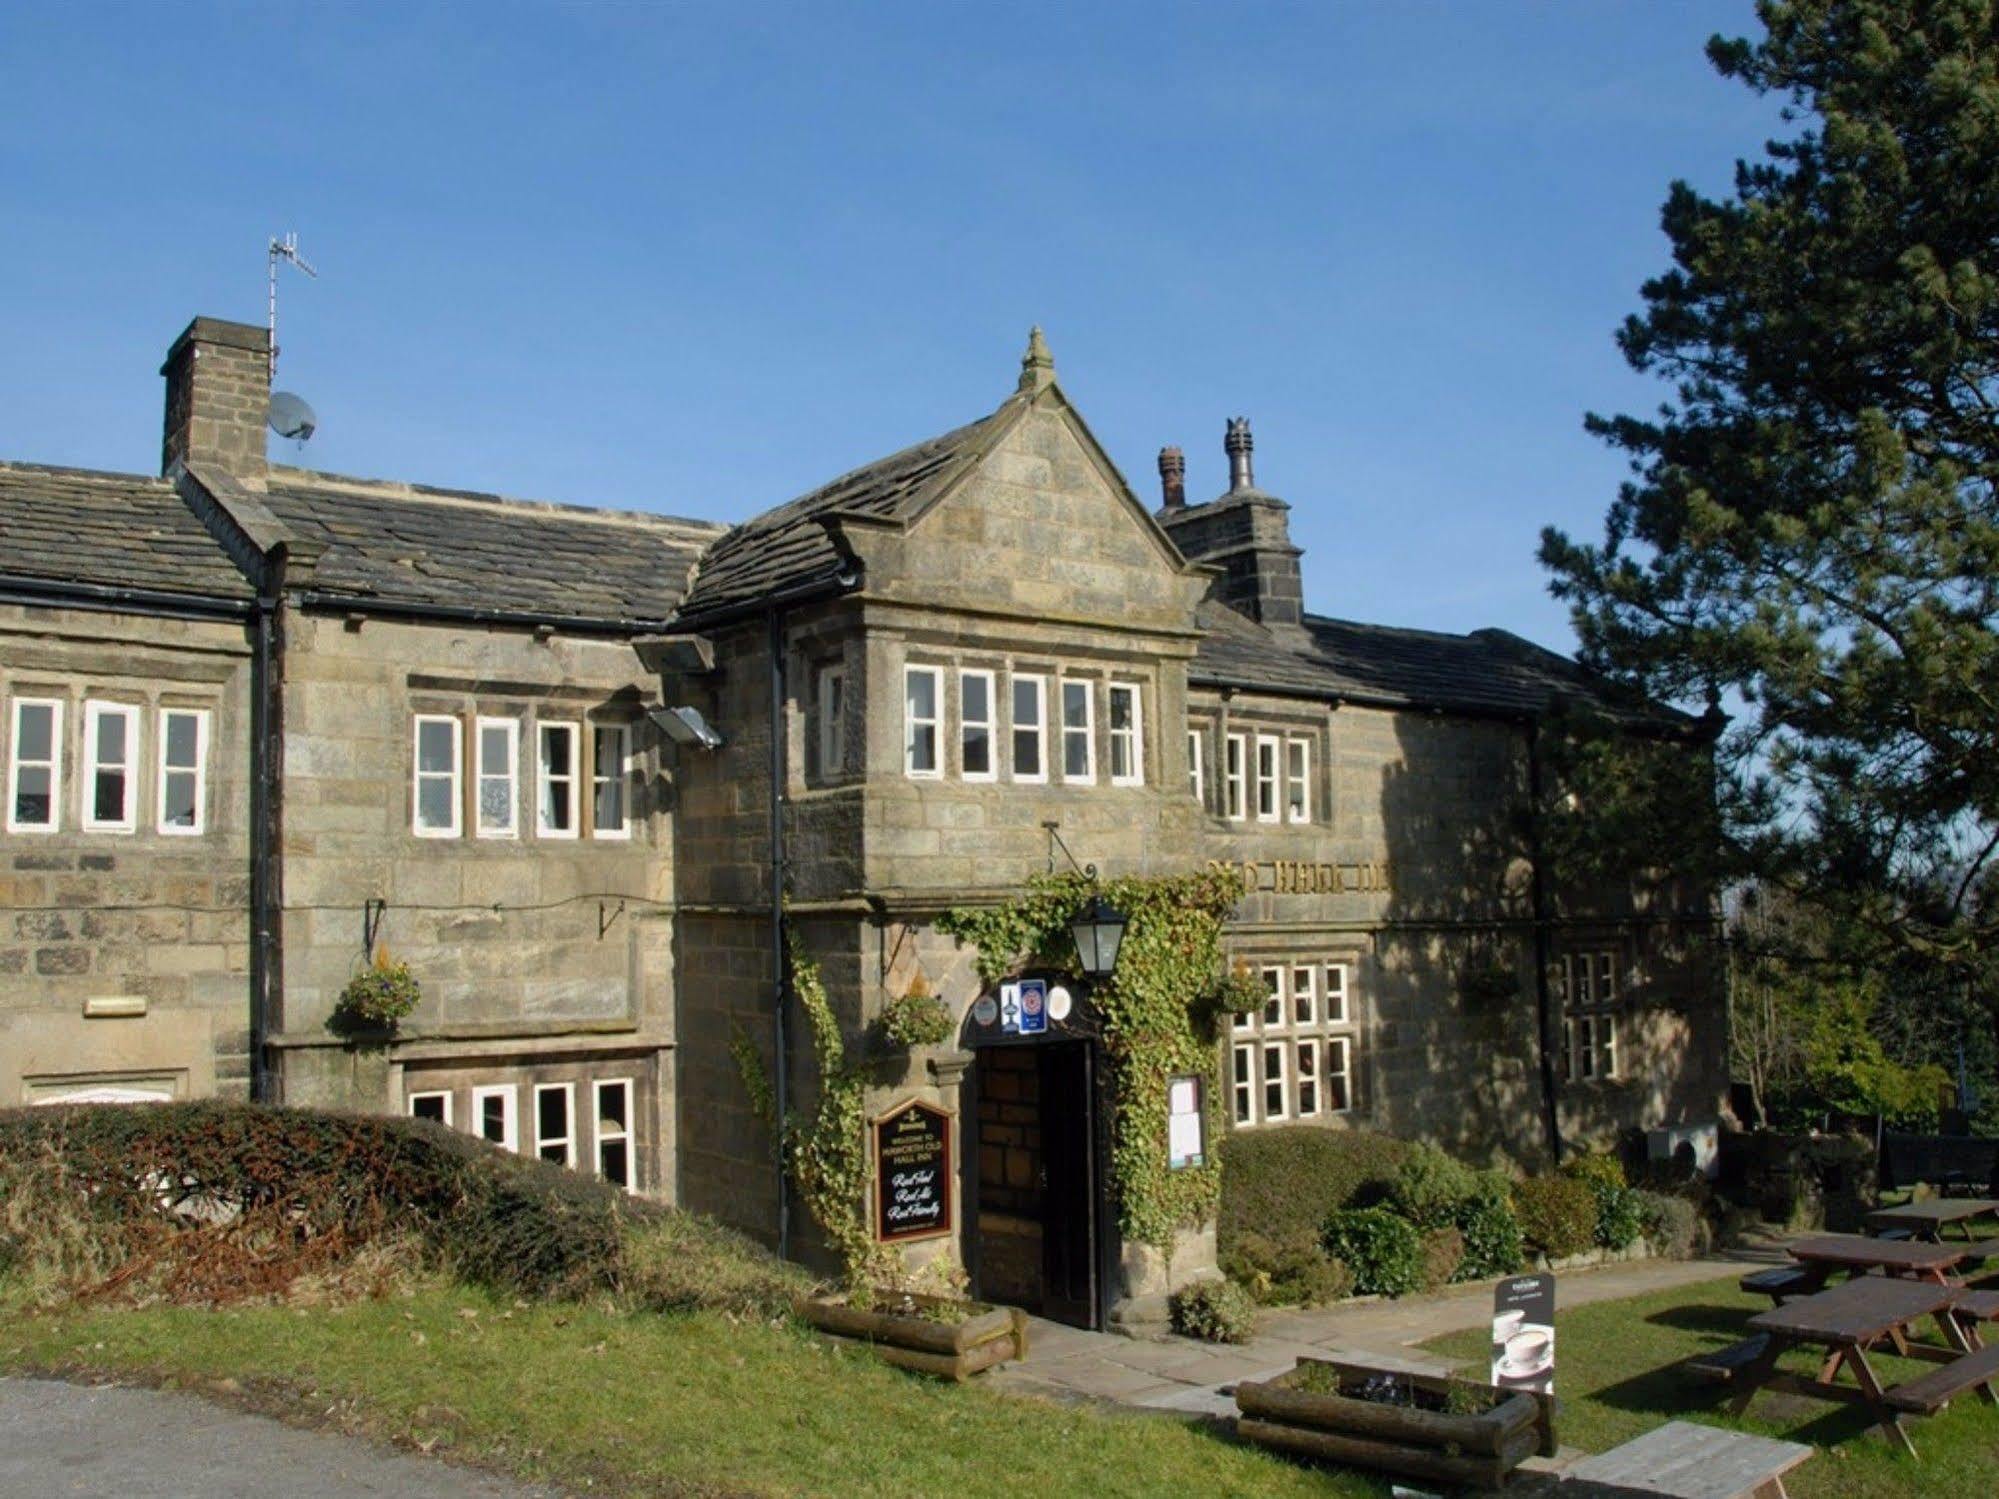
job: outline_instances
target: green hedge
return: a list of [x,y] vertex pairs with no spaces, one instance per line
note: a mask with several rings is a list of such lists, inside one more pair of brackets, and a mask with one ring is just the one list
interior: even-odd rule
[[1217,1228],[1219,1252],[1229,1255],[1245,1233],[1281,1240],[1304,1232],[1318,1237],[1331,1212],[1380,1200],[1412,1147],[1406,1142],[1367,1131],[1291,1126],[1230,1134],[1221,1148],[1222,1182]]
[[500,1151],[481,1140],[423,1121],[203,1101],[131,1107],[60,1106],[0,1112],[0,1194],[8,1185],[87,1218],[97,1265],[171,1244],[200,1245],[214,1267],[239,1263],[281,1284],[288,1266],[307,1269],[393,1233],[411,1235],[463,1279],[522,1292],[572,1294],[621,1287],[624,1277],[622,1224],[660,1212],[593,1178]]
[[[1359,1293],[1399,1297],[1421,1286],[1427,1266],[1424,1238],[1415,1227],[1386,1207],[1333,1211],[1326,1220],[1324,1241],[1328,1253],[1345,1265],[1353,1276],[1354,1287]],[[1455,1269],[1456,1258],[1463,1252],[1460,1239],[1451,1254],[1450,1268]],[[1451,1269],[1442,1272],[1447,1280]]]
[[1580,1254],[1595,1246],[1598,1217],[1597,1200],[1589,1184],[1570,1176],[1557,1175],[1518,1182],[1513,1190],[1515,1212],[1526,1240],[1553,1260]]

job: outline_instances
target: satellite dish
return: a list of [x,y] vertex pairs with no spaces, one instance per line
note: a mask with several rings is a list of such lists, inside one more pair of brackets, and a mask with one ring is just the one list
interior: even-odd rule
[[281,436],[303,442],[311,437],[316,429],[317,419],[311,407],[300,397],[292,393],[279,391],[270,396],[268,421],[271,429]]

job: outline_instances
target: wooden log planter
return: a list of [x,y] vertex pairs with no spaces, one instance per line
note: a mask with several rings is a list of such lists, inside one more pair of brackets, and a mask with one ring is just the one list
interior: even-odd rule
[[[1245,1439],[1284,1452],[1432,1482],[1496,1488],[1531,1454],[1555,1455],[1554,1398],[1449,1377],[1414,1374],[1337,1361],[1300,1359],[1295,1369],[1270,1381],[1240,1383],[1234,1396],[1242,1414],[1237,1429]],[[1394,1389],[1400,1400],[1361,1398],[1349,1391]]]
[[872,1307],[855,1307],[848,1296],[813,1298],[799,1302],[798,1311],[804,1320],[836,1340],[866,1346],[892,1365],[957,1382],[1004,1362],[1027,1356],[1027,1314],[1015,1308],[986,1306],[964,1300],[913,1293],[881,1291],[876,1293]]

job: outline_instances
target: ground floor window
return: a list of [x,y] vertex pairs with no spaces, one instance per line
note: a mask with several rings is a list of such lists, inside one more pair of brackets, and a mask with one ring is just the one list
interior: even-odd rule
[[1353,1073],[1359,1041],[1351,962],[1301,958],[1284,961],[1263,960],[1256,968],[1265,987],[1265,1003],[1233,1021],[1228,1068],[1232,1121],[1238,1126],[1310,1120],[1350,1111],[1354,1102]]
[[1563,1034],[1561,1065],[1565,1082],[1618,1077],[1622,990],[1619,957],[1614,950],[1599,949],[1569,953],[1562,957],[1558,978],[1562,1000]]

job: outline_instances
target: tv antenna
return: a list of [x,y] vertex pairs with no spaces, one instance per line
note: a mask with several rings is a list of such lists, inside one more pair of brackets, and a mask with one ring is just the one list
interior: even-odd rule
[[281,261],[288,262],[309,277],[316,279],[317,271],[299,252],[296,232],[285,234],[282,239],[273,236],[269,241],[268,260],[268,323],[269,339],[268,374],[274,382],[279,351],[277,337],[277,305],[278,271]]

